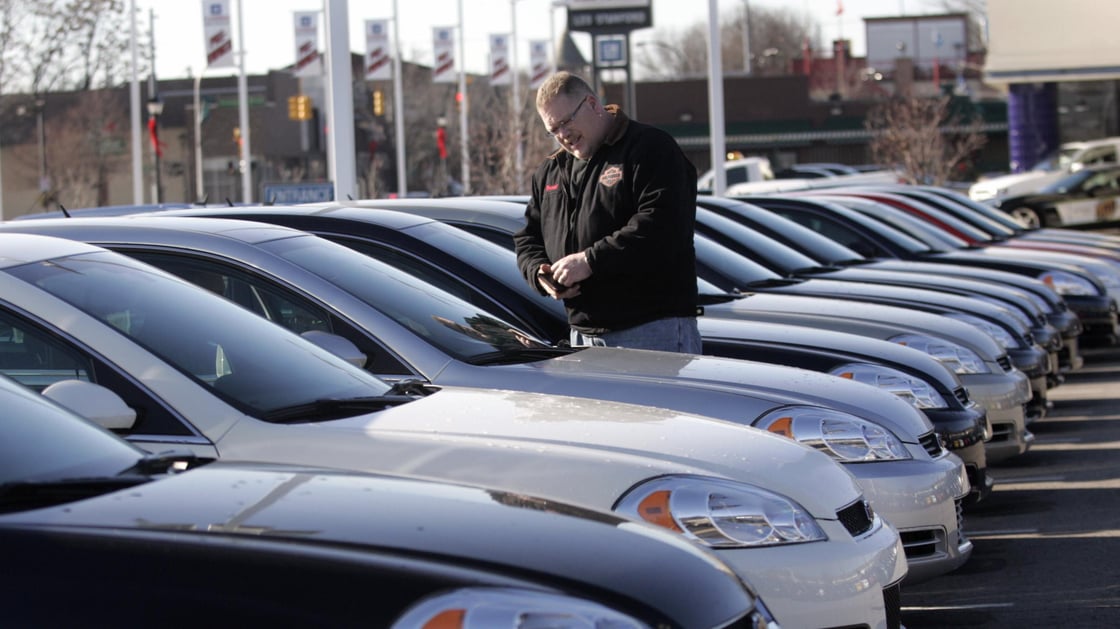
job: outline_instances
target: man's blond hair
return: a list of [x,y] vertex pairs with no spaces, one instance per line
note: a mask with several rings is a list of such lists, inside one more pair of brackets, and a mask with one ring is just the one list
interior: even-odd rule
[[536,99],[536,105],[539,109],[560,95],[579,97],[590,95],[594,97],[595,93],[589,84],[583,79],[566,71],[560,71],[547,78],[538,89]]

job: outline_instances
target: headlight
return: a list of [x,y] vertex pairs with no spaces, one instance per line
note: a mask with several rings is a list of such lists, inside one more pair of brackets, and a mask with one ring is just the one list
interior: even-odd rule
[[828,372],[832,375],[872,385],[901,397],[917,409],[936,408],[944,408],[948,406],[942,396],[927,382],[896,369],[880,365],[857,363],[850,363],[834,369]]
[[760,487],[730,480],[698,476],[667,476],[645,482],[635,487],[622,498],[615,510],[624,516],[649,522],[682,534],[692,540],[710,547],[725,548],[760,547],[826,540],[826,536],[810,513],[795,501]]
[[649,629],[647,624],[594,602],[559,594],[510,588],[463,588],[427,599],[410,608],[392,625],[392,629],[488,629],[492,627],[507,627],[511,629],[543,627],[562,629],[585,629],[589,627],[606,627],[622,629]]
[[935,358],[947,366],[957,374],[973,374],[990,373],[990,369],[984,362],[973,350],[947,340],[916,334],[904,334],[887,340],[919,350]]
[[754,426],[788,437],[825,453],[842,463],[872,462],[910,459],[910,455],[901,441],[890,431],[879,425],[847,413],[826,408],[791,406],[771,412],[754,422]]
[[957,320],[971,324],[981,329],[993,337],[1004,349],[1015,348],[1020,345],[1011,334],[1003,327],[977,316],[965,313],[951,313],[944,316]]
[[1064,271],[1048,271],[1037,277],[1042,281],[1048,285],[1061,295],[1073,295],[1078,296],[1091,295],[1095,296],[1100,294],[1097,289],[1092,283],[1085,279]]

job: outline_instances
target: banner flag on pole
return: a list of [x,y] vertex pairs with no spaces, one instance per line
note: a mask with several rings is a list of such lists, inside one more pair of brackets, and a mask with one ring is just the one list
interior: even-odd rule
[[513,79],[509,62],[509,36],[504,34],[491,34],[490,39],[490,74],[489,81],[491,86],[509,85]]
[[205,46],[208,68],[221,68],[234,66],[233,46],[230,25],[229,0],[202,0]]
[[530,50],[530,75],[529,88],[533,90],[537,89],[544,81],[548,76],[554,73],[555,69],[551,61],[549,50],[552,42],[546,38],[541,40],[533,40],[529,42]]
[[433,83],[454,83],[458,81],[455,71],[454,37],[452,27],[433,27],[435,62],[432,69]]
[[293,74],[298,77],[319,76],[322,70],[318,48],[318,12],[293,12],[296,58]]
[[387,80],[391,78],[391,57],[389,53],[388,26],[387,20],[365,20],[365,27],[366,38],[365,75],[366,80]]

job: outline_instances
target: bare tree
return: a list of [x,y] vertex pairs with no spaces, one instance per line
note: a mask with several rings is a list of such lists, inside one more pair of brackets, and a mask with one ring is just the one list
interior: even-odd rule
[[981,119],[979,115],[954,108],[955,102],[949,95],[936,98],[898,98],[881,103],[869,112],[865,125],[872,134],[870,148],[873,161],[896,168],[911,183],[942,185],[949,181],[961,179],[961,170],[967,166],[974,153],[986,143],[986,138],[981,129]]
[[122,0],[33,0],[29,2],[10,2],[5,19],[19,25],[11,42],[11,79],[19,89],[38,95],[51,91],[80,90],[111,86],[121,82],[126,76],[127,14]]
[[[721,62],[726,70],[746,70],[748,58],[744,54],[744,33],[747,41],[752,74],[785,74],[791,60],[801,55],[804,43],[808,41],[814,48],[819,48],[816,34],[820,30],[810,16],[787,8],[773,8],[752,6],[745,4],[727,12],[720,18]],[[681,30],[657,30],[653,39],[643,42],[635,55],[635,71],[656,79],[668,79],[692,76],[701,76],[707,74],[708,26],[706,22],[693,24]]]
[[114,173],[124,171],[127,162],[128,122],[119,90],[93,90],[66,94],[69,103],[50,119],[50,141],[43,146],[45,154],[39,155],[40,147],[34,143],[25,143],[15,148],[16,160],[24,177],[29,181],[37,180],[40,159],[49,165],[46,177],[51,185],[40,194],[39,205],[44,208],[57,204],[67,207],[90,207],[108,204],[110,178]]

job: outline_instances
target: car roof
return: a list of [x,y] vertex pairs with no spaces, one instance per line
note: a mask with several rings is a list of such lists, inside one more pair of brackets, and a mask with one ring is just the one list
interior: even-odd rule
[[91,252],[102,251],[99,247],[65,239],[43,236],[12,233],[14,234],[0,234],[0,268],[6,268],[41,261]]

